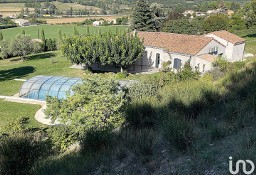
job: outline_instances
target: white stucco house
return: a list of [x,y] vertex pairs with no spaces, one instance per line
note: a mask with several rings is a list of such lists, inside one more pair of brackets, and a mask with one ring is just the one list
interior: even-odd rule
[[197,70],[203,73],[212,69],[212,64],[218,56],[223,58],[231,62],[240,61],[243,59],[245,44],[245,40],[229,32],[225,31],[218,31],[207,34],[198,36],[196,35],[189,35],[179,34],[160,32],[137,32],[137,34],[143,41],[144,39],[145,52],[144,56],[136,61],[137,62],[128,69],[131,71],[144,71],[152,69],[161,69],[163,62],[171,62],[170,67],[175,71],[182,69],[185,63],[189,62],[193,70]]
[[18,25],[22,27],[26,26],[30,26],[31,25],[28,20],[22,19],[15,19],[14,22]]
[[93,24],[93,26],[99,26],[104,22],[102,21],[94,21]]

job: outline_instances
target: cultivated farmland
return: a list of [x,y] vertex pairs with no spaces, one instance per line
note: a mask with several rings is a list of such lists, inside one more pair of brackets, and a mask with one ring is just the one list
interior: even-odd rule
[[45,19],[48,24],[56,24],[67,23],[78,22],[82,22],[87,19],[104,19],[109,21],[116,20],[114,19],[119,18],[123,16],[109,15],[102,16],[98,15],[98,16],[81,17],[67,18],[57,18],[43,19],[44,21]]

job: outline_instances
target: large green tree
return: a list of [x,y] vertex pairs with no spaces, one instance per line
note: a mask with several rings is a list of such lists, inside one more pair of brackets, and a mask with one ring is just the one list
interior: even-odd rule
[[33,51],[33,46],[32,37],[28,35],[17,35],[15,39],[12,42],[10,46],[10,50],[12,54],[16,56],[20,56],[22,60],[24,60],[28,54],[32,53]]
[[118,66],[120,67],[121,72],[130,65],[134,63],[137,59],[142,57],[144,50],[143,42],[139,38],[137,35],[133,35],[123,32],[125,33],[119,33],[115,34],[107,33],[102,35],[92,36],[90,35],[81,37],[75,35],[67,38],[63,41],[61,48],[64,55],[66,57],[73,63],[80,64],[85,64],[88,68],[94,63],[98,62],[102,65],[106,65],[106,64]]
[[47,97],[47,104],[46,115],[50,117],[54,121],[57,119],[73,128],[75,133],[79,133],[83,134],[92,129],[95,130],[100,130],[110,128],[114,129],[122,124],[124,120],[124,106],[126,103],[125,93],[120,88],[116,82],[109,80],[84,80],[83,84],[76,86],[73,90],[75,95],[69,95],[67,99],[61,100],[56,99],[58,98]]
[[250,3],[247,3],[244,8],[245,10],[246,22],[246,24],[248,28],[252,26],[256,25],[256,0],[251,0]]
[[155,28],[154,15],[147,1],[143,0],[138,0],[134,8],[133,7],[132,18],[132,29],[134,29],[142,31],[155,31]]
[[207,18],[203,21],[203,27],[206,32],[211,32],[221,30],[227,30],[229,23],[229,19],[227,15],[217,14],[219,15],[213,15]]

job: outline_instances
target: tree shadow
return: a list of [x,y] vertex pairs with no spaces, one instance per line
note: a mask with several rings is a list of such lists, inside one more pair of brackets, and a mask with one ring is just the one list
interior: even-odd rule
[[35,68],[31,66],[24,66],[22,67],[14,68],[6,70],[0,70],[0,82],[2,81],[11,80],[17,78],[21,78],[29,74],[34,72],[35,70]]
[[[191,102],[192,103],[186,104],[177,98],[169,99],[165,105],[156,106],[149,103],[145,103],[130,105],[128,110],[126,110],[126,124],[120,128],[121,131],[127,127],[134,128],[134,133],[139,133],[144,128],[150,128],[154,127],[157,129],[162,126],[156,125],[157,121],[161,124],[176,120],[175,115],[178,117],[184,117],[190,120],[196,121],[195,119],[203,120],[199,115],[204,115],[208,120],[201,122],[211,122],[211,117],[214,117],[212,125],[216,126],[221,123],[221,118],[226,119],[226,110],[230,110],[224,104],[240,101],[250,106],[252,111],[254,110],[254,117],[256,113],[256,77],[255,79],[256,71],[256,63],[249,68],[240,71],[232,75],[229,82],[222,85],[228,90],[223,94],[218,91],[206,90],[202,92],[202,97]],[[79,156],[67,157],[57,160],[52,160],[55,165],[48,164],[44,165],[44,171],[54,172],[57,174],[61,171],[67,172],[74,174],[81,165],[82,164],[87,167],[92,168],[85,172],[89,174],[90,170],[96,168],[97,164],[96,159],[87,159],[88,161],[79,157],[86,157],[78,153]],[[181,125],[176,127],[167,125],[164,127],[174,127],[173,131],[177,128],[186,130],[187,124],[177,123]],[[97,160],[98,161],[113,155],[108,154],[104,156],[100,155]],[[203,141],[204,138],[208,138],[207,134],[202,133],[198,136],[203,137],[198,141]],[[185,137],[184,133],[179,131],[182,138],[186,139],[189,137]],[[127,143],[131,143],[136,146],[137,143],[130,141],[128,136]],[[122,151],[131,149],[125,145],[127,144],[122,144],[126,148]],[[127,169],[132,168],[128,172],[134,169],[129,166],[123,167]],[[240,110],[239,106],[235,106],[234,110]],[[219,155],[211,155],[211,158],[219,157]],[[97,157],[96,154],[92,154],[91,158]],[[101,166],[108,164],[106,162],[102,162]],[[207,144],[207,150],[209,150],[209,144]],[[211,114],[203,113],[209,111]],[[131,139],[134,134],[131,132]],[[162,120],[164,122],[159,122],[158,120]],[[113,150],[118,147],[112,147]],[[205,130],[200,130],[204,133]],[[203,155],[199,154],[197,155],[201,156]],[[81,172],[77,171],[81,174]]]
[[248,34],[243,36],[243,38],[246,37],[252,38],[256,38],[256,33],[252,34]]
[[[26,60],[37,60],[51,58],[56,56],[56,54],[51,52],[52,53],[41,53],[30,55],[26,57]],[[11,62],[19,61],[22,59],[18,58],[13,58],[15,59],[10,59]]]
[[29,56],[27,60],[34,60],[45,59],[55,57],[56,55],[56,54],[51,52],[49,53],[40,53]]

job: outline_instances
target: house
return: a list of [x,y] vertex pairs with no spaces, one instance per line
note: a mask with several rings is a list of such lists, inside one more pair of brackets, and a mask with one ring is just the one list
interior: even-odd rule
[[245,45],[245,41],[244,39],[239,37],[236,35],[231,33],[224,30],[220,31],[218,31],[207,34],[206,37],[210,37],[217,41],[226,47],[225,48],[225,49],[222,56],[231,62],[240,61],[243,59]]
[[204,12],[196,12],[196,15],[197,17],[206,16],[206,13]]
[[93,26],[98,26],[102,24],[104,22],[102,21],[94,21],[93,24]]
[[31,25],[28,20],[22,19],[15,19],[14,22],[20,26],[30,26]]
[[188,62],[193,70],[197,70],[202,73],[203,73],[212,69],[212,64],[218,56],[225,58],[231,62],[243,60],[243,56],[245,43],[244,39],[226,31],[219,31],[210,33],[206,35],[196,36],[198,35],[191,35],[179,34],[160,32],[142,32],[137,32],[138,37],[144,40],[145,52],[144,56],[136,61],[134,65],[128,70],[133,71],[146,71],[152,69],[161,69],[164,62],[170,62],[170,67],[174,72],[183,68],[185,63]]
[[182,13],[185,17],[189,15],[192,16],[194,16],[192,15],[196,12],[192,10],[187,10]]

